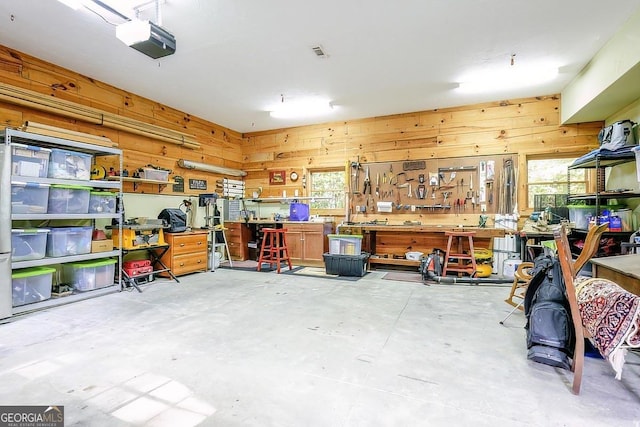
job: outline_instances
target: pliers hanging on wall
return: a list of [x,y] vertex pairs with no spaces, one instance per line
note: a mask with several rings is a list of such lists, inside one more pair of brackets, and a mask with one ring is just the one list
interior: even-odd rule
[[371,194],[371,185],[369,168],[368,166],[366,167],[364,183],[363,194]]

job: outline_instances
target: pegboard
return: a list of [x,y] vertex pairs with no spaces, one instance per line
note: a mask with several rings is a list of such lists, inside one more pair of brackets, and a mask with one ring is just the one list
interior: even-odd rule
[[482,156],[370,163],[351,162],[349,168],[349,195],[352,213],[361,212],[392,214],[415,213],[475,214],[485,213],[489,214],[502,213],[502,209],[509,208],[516,202],[516,177],[517,155],[509,154],[497,156]]

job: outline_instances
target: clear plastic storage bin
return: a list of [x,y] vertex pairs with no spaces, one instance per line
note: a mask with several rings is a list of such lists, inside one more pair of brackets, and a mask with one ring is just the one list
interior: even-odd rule
[[328,234],[329,246],[329,254],[355,255],[360,255],[363,235],[352,235],[332,234]]
[[21,261],[41,259],[45,257],[47,236],[51,230],[40,227],[39,229],[12,229],[11,233],[12,255],[12,261]]
[[53,273],[57,270],[49,267],[34,267],[32,268],[14,270],[12,274],[12,302],[14,307],[20,306],[42,301],[51,298],[51,292],[53,277]]
[[51,185],[49,192],[48,213],[55,214],[88,214],[90,198],[90,187],[75,186],[69,185]]
[[91,242],[93,227],[58,227],[51,228],[47,239],[46,254],[47,257],[61,257],[65,256],[87,254],[91,252]]
[[50,159],[51,149],[31,146],[17,143],[11,144],[12,156],[12,174],[14,175],[32,177],[39,177],[43,178],[47,177],[49,160]]
[[116,194],[110,192],[90,191],[89,205],[88,212],[91,213],[116,213]]
[[53,178],[84,180],[90,180],[91,176],[92,160],[92,155],[83,153],[60,149],[52,148],[48,171],[48,177]]
[[169,172],[164,170],[160,170],[152,168],[142,168],[141,178],[151,180],[164,181],[168,181],[168,176]]
[[114,284],[115,265],[118,261],[114,259],[103,259],[74,263],[64,264],[64,275],[68,283],[72,285],[75,290],[80,291],[88,291],[105,287],[110,286]]
[[15,214],[33,214],[46,213],[48,208],[48,201],[50,188],[49,184],[30,183],[22,182],[11,182],[11,212]]

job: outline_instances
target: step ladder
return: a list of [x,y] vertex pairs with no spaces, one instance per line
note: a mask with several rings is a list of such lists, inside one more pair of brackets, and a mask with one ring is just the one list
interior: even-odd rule
[[[226,228],[221,227],[212,229],[211,248],[210,254],[211,260],[212,272],[216,271],[215,260],[216,262],[215,255],[219,248],[222,248],[222,253],[224,256],[226,251],[226,258],[229,262],[230,267],[233,267],[232,261],[230,253],[228,246],[225,232]],[[217,243],[217,236],[218,232],[222,234],[223,242]]]

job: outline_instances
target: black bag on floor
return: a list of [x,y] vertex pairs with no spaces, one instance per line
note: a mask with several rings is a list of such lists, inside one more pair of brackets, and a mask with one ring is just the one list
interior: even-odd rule
[[573,350],[575,343],[575,333],[570,313],[570,309],[566,295],[566,290],[559,261],[555,258],[543,255],[534,260],[533,276],[527,288],[524,304],[527,323],[525,327],[527,331],[527,338],[528,358],[537,362],[566,369],[571,369],[570,357],[573,357]]
[[172,233],[182,232],[186,231],[187,225],[186,226],[187,218],[186,213],[179,209],[173,208],[162,209],[157,219],[163,219],[165,223],[170,227],[164,231]]

